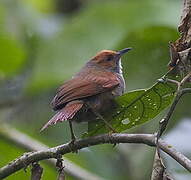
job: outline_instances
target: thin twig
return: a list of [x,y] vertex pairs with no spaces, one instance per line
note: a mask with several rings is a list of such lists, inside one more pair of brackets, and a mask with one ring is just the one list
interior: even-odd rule
[[[173,83],[177,85],[177,88],[176,95],[173,102],[164,118],[159,122],[159,129],[157,133],[156,144],[157,155],[160,161],[160,163],[165,169],[165,167],[162,160],[160,156],[160,151],[158,143],[160,138],[165,130],[174,111],[176,107],[176,106],[180,99],[182,95],[186,93],[190,93],[191,92],[191,88],[187,88],[183,89],[183,87],[187,81],[189,81],[191,76],[190,67],[190,59],[189,55],[191,42],[191,28],[190,24],[191,20],[191,0],[184,0],[183,5],[180,22],[178,26],[178,30],[180,33],[180,38],[174,43],[170,43],[170,54],[171,60],[169,64],[169,65],[172,69],[170,70],[178,70],[177,72],[181,73],[182,74],[187,74],[180,82],[176,80],[167,79],[164,78],[164,83],[166,79],[166,81],[166,82]],[[188,68],[185,67],[187,66]]]
[[65,180],[65,174],[63,162],[62,156],[58,157],[60,158],[57,158],[56,166],[58,169],[58,175],[57,180]]
[[182,80],[180,84],[180,86],[184,86],[186,82],[190,79],[191,76],[191,72],[189,72]]
[[[48,149],[35,152],[32,152],[26,153],[20,157],[16,159],[0,169],[0,178],[4,178],[12,174],[30,164],[34,162],[44,160],[44,159],[57,158],[59,154],[63,155],[72,152],[71,148],[69,143]],[[111,144],[128,143],[138,143],[145,144],[151,146],[156,146],[155,139],[155,135],[151,134],[121,134],[116,133],[112,134],[105,134],[80,140],[74,142],[73,149],[78,150],[87,147],[93,146],[98,144],[113,143]],[[159,140],[158,144],[159,144],[160,149],[167,153],[168,154],[186,169],[191,172],[191,160],[190,160],[182,154],[174,149],[171,145],[166,144],[163,140]]]
[[164,81],[175,84],[178,86],[180,86],[180,82],[176,80],[165,78],[165,80]]
[[182,90],[182,94],[191,93],[191,88],[185,88]]
[[160,124],[159,130],[157,134],[157,142],[158,140],[161,136],[165,130],[174,111],[179,101],[182,96],[183,95],[187,92],[191,92],[186,88],[186,92],[183,88],[183,87],[188,80],[190,79],[191,75],[191,73],[188,73],[181,81],[181,82],[176,81],[168,79],[167,78],[168,82],[170,82],[174,83],[178,85],[176,94],[174,98],[174,100],[172,104],[169,109],[169,110],[163,119],[159,122]]
[[151,180],[158,180],[163,179],[163,175],[165,170],[164,166],[161,164],[161,159],[159,158],[157,150],[156,150],[154,158],[153,167],[152,171]]
[[183,87],[188,80],[190,79],[191,75],[191,73],[188,73],[181,81],[181,82],[176,81],[168,79],[166,80],[169,82],[177,84],[177,90],[176,94],[174,98],[174,100],[169,109],[169,110],[165,116],[159,123],[159,129],[157,133],[156,142],[156,148],[158,155],[158,156],[161,161],[161,163],[165,169],[165,165],[164,165],[160,155],[160,149],[158,145],[159,138],[161,137],[163,133],[166,129],[170,119],[172,115],[175,110],[176,106],[177,105],[179,101],[183,94],[184,96],[184,94],[189,92],[190,88],[187,88],[183,89]]
[[32,163],[31,176],[31,180],[40,180],[42,176],[43,170],[43,169],[37,162],[33,162],[35,163]]
[[152,172],[151,179],[152,180],[173,180],[173,179],[169,173],[168,173],[166,168],[163,165],[163,163],[161,163],[161,159],[158,155],[158,153],[159,152],[155,151],[155,155],[154,159]]
[[167,126],[169,122],[169,120],[173,113],[177,104],[179,101],[182,95],[182,93],[178,92],[180,93],[177,93],[171,106],[170,106],[169,110],[163,119],[159,122],[160,124],[159,130],[157,136],[158,140],[160,138],[163,133],[166,129]]

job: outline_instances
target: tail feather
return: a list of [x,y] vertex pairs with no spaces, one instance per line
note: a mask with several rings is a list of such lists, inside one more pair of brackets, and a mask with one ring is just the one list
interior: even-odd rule
[[80,100],[80,102],[78,101],[79,102],[75,102],[67,104],[64,108],[57,112],[41,129],[40,132],[41,132],[45,129],[54,124],[57,124],[58,122],[62,122],[66,120],[72,119],[77,112],[82,108],[83,104]]

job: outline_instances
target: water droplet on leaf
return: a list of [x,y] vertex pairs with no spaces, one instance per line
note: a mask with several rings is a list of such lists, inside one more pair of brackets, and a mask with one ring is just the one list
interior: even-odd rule
[[140,121],[139,120],[139,118],[135,119],[136,122]]
[[123,120],[120,122],[123,124],[128,124],[130,122],[128,118]]

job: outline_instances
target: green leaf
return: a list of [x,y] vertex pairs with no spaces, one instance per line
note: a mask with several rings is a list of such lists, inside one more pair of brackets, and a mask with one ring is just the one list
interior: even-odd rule
[[[130,92],[127,93],[117,98],[116,99],[116,105],[117,105],[112,111],[108,112],[104,115],[104,117],[112,126],[117,132],[120,132],[144,123],[152,119],[156,116],[170,104],[174,96],[174,93],[176,89],[174,85],[160,82],[158,82],[150,88],[148,89],[138,90]],[[83,136],[91,136],[103,133],[109,132],[110,130],[105,123],[101,120],[100,120],[96,122],[89,122],[88,127],[88,132]]]

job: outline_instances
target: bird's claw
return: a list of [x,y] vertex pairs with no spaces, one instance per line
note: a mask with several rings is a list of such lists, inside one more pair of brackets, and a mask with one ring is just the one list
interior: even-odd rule
[[118,133],[114,130],[111,131],[107,134],[110,136],[111,142],[113,145],[113,149],[117,144],[118,143],[113,143],[112,138],[113,140],[112,134],[114,133]]
[[74,153],[78,153],[78,150],[76,149],[75,148],[76,137],[74,137],[76,136],[72,137],[72,139],[69,143],[68,145],[69,145],[70,150]]

